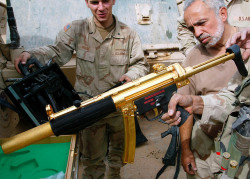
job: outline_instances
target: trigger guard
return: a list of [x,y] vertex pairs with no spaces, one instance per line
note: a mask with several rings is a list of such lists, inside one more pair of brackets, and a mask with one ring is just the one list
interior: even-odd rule
[[[152,118],[149,118],[144,112],[143,116],[149,121],[154,121],[159,119],[159,116],[161,118],[161,117],[163,114],[159,114],[158,109],[157,108],[154,108],[153,110],[150,111],[154,111],[154,115],[155,117]],[[148,112],[149,112],[149,111]],[[158,114],[159,114],[159,115]]]

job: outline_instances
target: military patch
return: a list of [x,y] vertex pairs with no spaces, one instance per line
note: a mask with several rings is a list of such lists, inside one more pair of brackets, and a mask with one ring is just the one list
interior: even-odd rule
[[71,26],[69,25],[71,24],[66,24],[68,25],[64,26],[64,31],[67,32],[68,30],[68,28],[69,30]]

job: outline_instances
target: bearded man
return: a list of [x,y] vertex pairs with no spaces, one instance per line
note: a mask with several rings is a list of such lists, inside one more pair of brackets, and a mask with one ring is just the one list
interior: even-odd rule
[[[183,64],[184,67],[193,66],[225,53],[226,49],[225,45],[228,39],[240,29],[237,27],[232,26],[228,23],[227,16],[227,9],[223,0],[185,0],[184,9],[184,19],[188,28],[194,35],[200,43],[193,48],[188,55]],[[196,177],[193,170],[198,168],[199,174],[201,178],[213,178],[216,172],[218,167],[213,165],[213,160],[220,160],[219,156],[211,154],[214,149],[214,138],[222,128],[222,124],[215,124],[211,126],[206,123],[201,123],[200,116],[194,116],[195,122],[193,128],[186,128],[186,123],[193,122],[193,120],[187,120],[185,124],[180,127],[180,131],[182,143],[182,166],[187,173],[189,178]],[[227,86],[228,82],[236,71],[235,65],[232,60],[219,65],[197,74],[190,78],[190,84],[179,89],[177,93],[187,95],[205,95],[218,93],[219,90]],[[181,121],[180,112],[177,112],[176,118],[171,118],[167,113],[163,116],[163,120],[172,125],[176,125]]]

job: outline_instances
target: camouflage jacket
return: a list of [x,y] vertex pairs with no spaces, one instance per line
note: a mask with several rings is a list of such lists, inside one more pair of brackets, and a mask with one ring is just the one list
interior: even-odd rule
[[149,66],[144,56],[139,36],[135,31],[115,18],[116,24],[115,28],[109,33],[105,39],[102,38],[93,21],[93,17],[82,20],[77,20],[65,26],[63,30],[60,31],[56,38],[56,41],[54,45],[33,49],[28,51],[33,56],[43,63],[46,63],[50,58],[60,65],[64,65],[71,59],[75,50],[76,53],[76,78],[75,89],[79,92],[85,92],[90,95],[95,96],[105,91],[114,85],[119,80],[121,76],[125,74],[133,80],[146,75],[149,71]]
[[[203,96],[202,96],[204,103],[204,107],[201,122],[205,124],[213,124],[219,122],[223,123],[227,120],[228,115],[237,110],[239,110],[237,106],[231,105],[236,101],[236,97],[234,92],[237,86],[238,86],[242,83],[243,77],[238,73],[240,72],[236,72],[232,79],[228,84],[228,87],[222,89],[218,94],[214,94]],[[248,97],[248,101],[244,100],[240,101],[240,103],[245,103],[250,106],[250,100],[249,102],[250,96],[250,90],[247,91],[247,88],[245,92],[245,97],[242,99],[247,99]],[[245,78],[250,78],[250,61],[248,58],[248,60],[245,65],[246,65],[248,72],[248,77]]]

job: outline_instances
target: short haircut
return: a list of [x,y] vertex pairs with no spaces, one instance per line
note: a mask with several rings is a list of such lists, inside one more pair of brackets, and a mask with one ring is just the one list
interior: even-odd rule
[[[211,9],[213,9],[216,15],[217,15],[218,17],[219,13],[220,8],[225,7],[226,7],[225,2],[224,4],[224,0],[199,0],[201,1],[208,5]],[[192,3],[196,1],[199,1],[197,0],[185,0],[184,7],[184,11],[190,6],[191,6]]]

